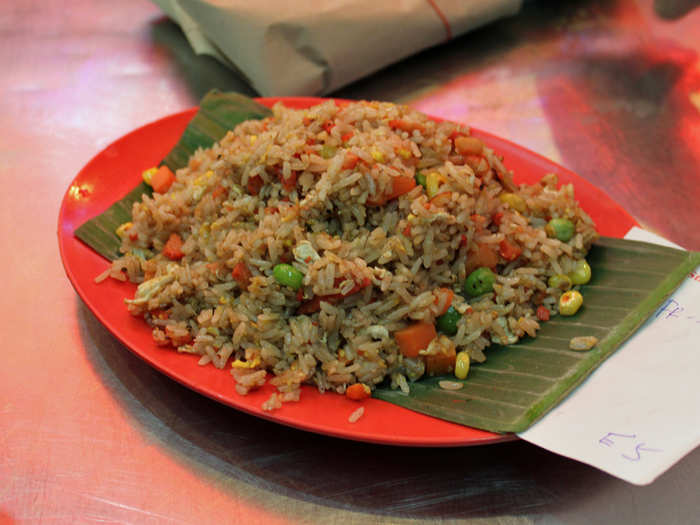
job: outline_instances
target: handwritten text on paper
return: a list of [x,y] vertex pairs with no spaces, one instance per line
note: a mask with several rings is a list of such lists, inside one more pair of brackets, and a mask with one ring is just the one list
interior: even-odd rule
[[644,454],[649,453],[657,453],[663,450],[649,447],[646,443],[639,440],[636,434],[626,434],[609,432],[597,441],[601,445],[621,451],[620,456],[626,460],[635,462],[641,460]]

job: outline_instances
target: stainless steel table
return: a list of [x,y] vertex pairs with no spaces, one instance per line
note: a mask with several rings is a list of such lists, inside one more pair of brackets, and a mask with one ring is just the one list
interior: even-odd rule
[[[46,2],[9,0],[0,4],[0,218],[2,297],[0,304],[3,364],[0,368],[0,523],[397,523],[463,520],[475,523],[697,523],[700,519],[700,451],[696,450],[649,487],[635,487],[593,469],[522,442],[457,449],[396,448],[345,441],[286,428],[236,412],[184,388],[144,364],[111,336],[78,299],[61,268],[55,234],[59,203],[72,178],[92,156],[116,138],[142,124],[194,105],[211,87],[253,94],[235,75],[210,58],[195,56],[178,28],[147,0]],[[697,208],[700,152],[700,11],[674,22],[659,21],[648,2],[575,2],[559,7],[529,2],[517,17],[501,21],[409,59],[335,93],[343,97],[393,100],[492,131],[564,164],[604,189],[647,227],[688,248],[700,249]]]

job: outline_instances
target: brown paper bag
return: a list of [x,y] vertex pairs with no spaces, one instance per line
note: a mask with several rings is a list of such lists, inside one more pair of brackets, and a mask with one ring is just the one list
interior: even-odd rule
[[320,0],[309,2],[291,2],[279,0],[154,0],[182,29],[196,53],[211,55],[241,73],[258,92],[265,96],[288,95],[316,95],[328,93],[421,50],[444,42],[469,30],[518,11],[523,0],[410,0],[383,2],[372,0]]

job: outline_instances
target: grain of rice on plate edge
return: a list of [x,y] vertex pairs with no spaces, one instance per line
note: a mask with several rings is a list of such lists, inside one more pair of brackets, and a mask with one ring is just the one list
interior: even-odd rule
[[301,383],[361,400],[384,380],[406,392],[421,376],[452,374],[463,380],[470,362],[484,362],[484,351],[491,343],[512,344],[525,335],[535,336],[541,322],[558,313],[558,299],[572,283],[561,282],[579,267],[597,234],[591,218],[576,204],[571,184],[558,188],[555,174],[546,175],[537,184],[517,186],[501,158],[460,124],[435,121],[407,107],[378,102],[337,103],[332,100],[300,111],[274,105],[272,117],[243,122],[210,148],[197,151],[175,175],[154,175],[154,193],[133,205],[133,221],[119,228],[123,254],[103,276],[139,283],[134,298],[126,301],[130,313],[145,318],[157,344],[200,356],[199,365],[230,366],[240,395],[263,385],[269,375],[277,390],[262,406],[269,411],[299,399]]

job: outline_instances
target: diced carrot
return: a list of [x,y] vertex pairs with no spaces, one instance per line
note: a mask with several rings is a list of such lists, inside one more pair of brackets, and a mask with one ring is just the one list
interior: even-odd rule
[[370,206],[380,206],[391,200],[400,196],[412,190],[417,184],[414,177],[409,177],[400,176],[392,178],[392,190],[388,193],[378,196],[368,198],[367,203]]
[[313,119],[307,116],[305,117],[303,117],[303,125],[305,126],[309,126],[313,120]]
[[356,293],[362,290],[367,287],[371,285],[371,281],[368,277],[364,277],[359,283],[357,281],[355,284],[347,293],[343,294],[338,294],[343,297],[347,297]]
[[408,225],[402,230],[402,234],[406,237],[409,237],[411,234],[411,227],[412,226]]
[[539,320],[542,321],[549,321],[550,317],[550,312],[547,308],[543,306],[539,306],[536,311],[536,315]]
[[439,288],[434,292],[437,296],[434,301],[436,305],[440,303],[440,299],[443,299],[442,302],[443,303],[442,308],[437,314],[437,316],[440,316],[447,312],[452,303],[454,296],[454,291],[448,288]]
[[425,322],[417,322],[406,328],[395,332],[394,335],[402,355],[406,357],[418,357],[421,350],[425,350],[433,339],[438,336],[433,324]]
[[248,179],[247,188],[248,192],[252,195],[257,195],[260,191],[264,184],[263,180],[260,176],[256,175]]
[[298,174],[296,171],[292,171],[289,177],[285,179],[280,172],[280,181],[282,186],[284,190],[290,193],[295,189],[297,184]]
[[522,252],[522,249],[516,244],[512,243],[506,239],[505,239],[499,243],[499,252],[502,257],[507,260],[512,261],[518,258]]
[[323,124],[323,128],[330,136],[332,130],[334,126],[335,128],[335,123],[331,120],[328,121],[327,121]]
[[175,180],[175,176],[168,166],[162,164],[151,177],[151,185],[154,191],[158,193],[165,193],[170,187]]
[[346,152],[344,160],[342,165],[342,169],[354,169],[357,164],[359,160],[359,156],[351,152]]
[[453,344],[446,353],[439,353],[432,355],[425,356],[426,371],[427,375],[432,376],[444,375],[452,373],[454,371],[456,360],[456,349]]
[[371,397],[371,389],[366,385],[362,383],[356,383],[347,387],[345,394],[348,398],[355,401],[359,401]]
[[413,189],[417,184],[414,177],[407,177],[402,176],[398,177],[394,177],[392,181],[392,192],[388,196],[387,200],[391,200],[407,193]]
[[465,268],[467,275],[473,270],[480,267],[487,267],[491,269],[495,268],[499,262],[499,256],[492,244],[481,244],[473,243],[474,250],[469,252]]
[[463,247],[467,245],[467,236],[464,234],[462,234],[460,240],[460,247]]
[[454,142],[455,150],[459,153],[463,155],[480,155],[483,150],[483,145],[482,141],[475,137],[467,136],[460,136],[456,138],[455,137]]
[[[350,296],[371,285],[371,281],[369,278],[365,277],[360,283],[356,282],[354,286],[345,294],[340,293],[321,296],[315,296],[309,300],[301,304],[297,310],[297,313],[304,314],[314,313],[320,311],[320,302],[327,302],[331,304],[336,304],[345,298]],[[334,286],[338,286],[344,279],[340,278],[335,278]]]
[[139,237],[138,238],[138,233],[129,233],[129,239],[132,241],[137,241]]
[[444,207],[448,203],[449,203],[452,197],[452,192],[447,191],[447,192],[440,193],[436,195],[429,200],[430,204],[441,207]]
[[396,119],[388,122],[389,127],[393,129],[398,129],[402,131],[411,132],[415,130],[418,130],[422,131],[424,129],[422,124],[414,122],[409,122],[405,120],[401,119]]
[[317,141],[316,140],[314,137],[309,137],[311,138],[307,138],[306,143],[308,145],[315,145]]
[[496,212],[492,217],[492,221],[495,225],[500,226],[503,216],[503,212]]
[[212,197],[215,199],[221,196],[228,194],[228,189],[223,186],[219,185],[212,192]]
[[246,288],[248,285],[252,276],[252,274],[246,264],[241,261],[237,263],[234,267],[232,271],[232,277],[241,287]]
[[170,237],[165,244],[162,253],[167,257],[172,260],[177,260],[181,259],[185,255],[182,251],[182,247],[183,243],[182,238],[176,233],[171,233]]
[[354,135],[355,134],[351,131],[349,131],[341,136],[341,141],[344,142],[344,143],[349,141]]

